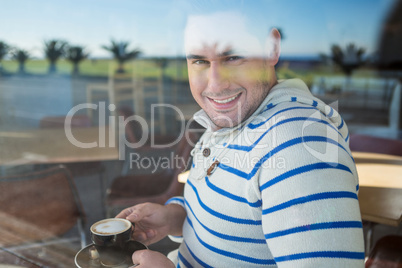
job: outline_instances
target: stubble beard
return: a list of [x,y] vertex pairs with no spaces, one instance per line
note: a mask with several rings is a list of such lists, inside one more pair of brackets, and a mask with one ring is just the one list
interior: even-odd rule
[[[220,114],[215,116],[208,111],[205,111],[209,118],[214,123],[217,128],[231,128],[236,126],[240,124],[249,118],[257,109],[264,100],[268,94],[271,86],[269,82],[260,81],[255,89],[252,89],[252,92],[262,92],[261,97],[256,96],[252,99],[252,103],[246,102],[242,108],[242,102],[238,102],[236,109],[237,109],[237,115],[233,120],[228,116],[223,115],[229,113],[233,111],[225,111]],[[250,91],[243,90],[250,95]]]

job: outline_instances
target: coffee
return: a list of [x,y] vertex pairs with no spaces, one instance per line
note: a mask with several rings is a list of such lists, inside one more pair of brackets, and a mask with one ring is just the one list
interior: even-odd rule
[[92,232],[99,235],[112,235],[121,233],[131,228],[131,226],[132,226],[130,222],[124,219],[114,218],[110,218],[112,219],[108,219],[102,220],[98,222],[91,226],[91,232]]
[[134,224],[125,219],[115,218],[109,218],[97,222],[92,225],[90,229],[91,231],[91,239],[99,257],[98,261],[95,253],[91,255],[97,261],[104,267],[126,267],[125,263],[130,260],[133,252],[137,250],[147,249],[146,246],[138,242],[131,240]]

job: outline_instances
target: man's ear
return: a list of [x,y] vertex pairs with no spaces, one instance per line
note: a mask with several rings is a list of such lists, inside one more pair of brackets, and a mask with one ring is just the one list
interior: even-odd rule
[[272,28],[269,35],[266,40],[266,47],[268,63],[270,65],[276,65],[279,59],[280,53],[281,47],[280,49],[281,36],[279,32],[276,28]]

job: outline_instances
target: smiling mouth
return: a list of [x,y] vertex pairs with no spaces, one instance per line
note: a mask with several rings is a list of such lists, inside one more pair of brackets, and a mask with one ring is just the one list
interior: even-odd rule
[[229,103],[233,101],[241,95],[241,93],[238,93],[238,94],[232,97],[225,99],[220,100],[211,98],[209,99],[219,104],[225,104]]

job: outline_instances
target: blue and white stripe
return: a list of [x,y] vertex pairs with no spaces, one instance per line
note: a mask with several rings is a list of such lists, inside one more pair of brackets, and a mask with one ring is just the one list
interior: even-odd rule
[[[211,149],[210,159],[201,156],[203,150],[196,150],[193,166],[185,188],[184,199],[175,199],[171,200],[185,207],[187,215],[183,228],[184,241],[180,246],[177,267],[300,267],[309,265],[313,267],[362,267],[364,258],[362,228],[357,196],[358,180],[353,158],[348,147],[349,137],[346,124],[335,110],[316,99],[304,90],[305,86],[295,87],[296,81],[277,85],[255,113],[256,119],[240,129],[243,134],[233,140],[229,139],[231,129],[227,131],[227,138],[220,133],[219,144],[211,144],[211,133],[207,133],[201,138],[203,146]],[[210,160],[219,155],[219,165],[212,175],[202,177]],[[321,159],[319,153],[323,150],[333,150],[337,154],[335,158]],[[304,126],[312,125],[314,132],[305,132]],[[219,154],[227,144],[227,148],[223,156]],[[311,115],[319,111],[320,118]]]

